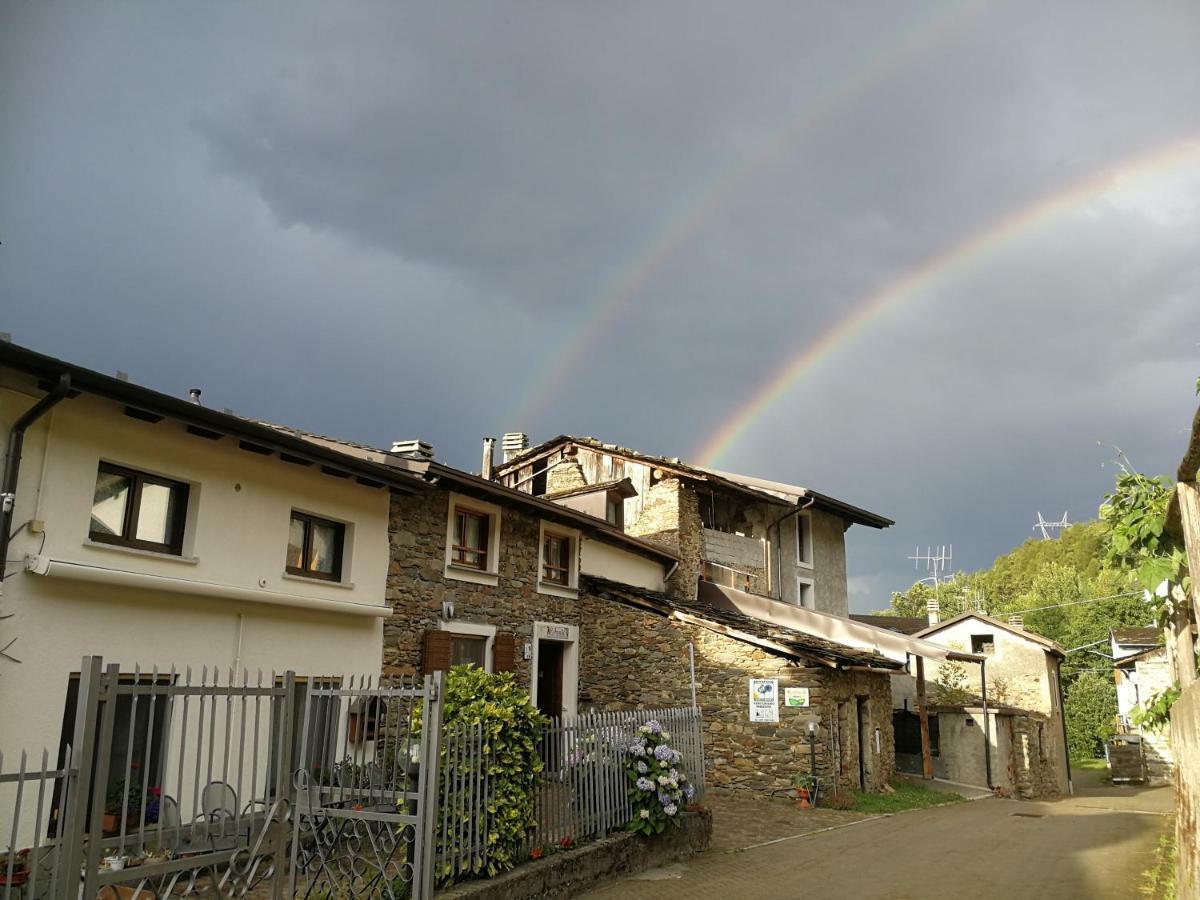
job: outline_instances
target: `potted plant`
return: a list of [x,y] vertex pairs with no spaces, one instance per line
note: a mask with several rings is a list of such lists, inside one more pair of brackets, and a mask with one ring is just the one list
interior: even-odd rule
[[[144,824],[153,824],[157,822],[160,806],[161,788],[157,786],[149,787],[144,798],[139,763],[133,762],[130,775],[115,782],[108,792],[102,822],[102,830],[107,833],[114,833],[120,830],[122,820],[126,821],[128,827],[136,828]],[[143,798],[146,802],[143,810]]]
[[25,884],[29,876],[29,848],[25,848],[18,851],[11,851],[0,855],[0,886],[19,886]]
[[804,809],[812,808],[812,799],[814,790],[816,786],[816,777],[810,774],[798,774],[793,776],[792,781],[799,808]]

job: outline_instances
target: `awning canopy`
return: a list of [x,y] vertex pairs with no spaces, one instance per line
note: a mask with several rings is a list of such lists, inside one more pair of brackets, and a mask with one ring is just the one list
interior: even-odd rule
[[727,608],[780,627],[808,633],[839,643],[870,650],[890,659],[906,663],[911,655],[938,661],[955,660],[977,663],[985,662],[983,656],[954,650],[943,645],[825,613],[788,604],[702,580],[699,585],[700,598],[714,606]]

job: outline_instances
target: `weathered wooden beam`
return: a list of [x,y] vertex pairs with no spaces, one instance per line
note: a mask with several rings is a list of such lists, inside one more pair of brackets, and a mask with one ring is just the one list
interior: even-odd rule
[[1185,689],[1196,680],[1194,639],[1191,626],[1191,609],[1200,609],[1200,483],[1189,481],[1176,484],[1176,495],[1179,506],[1189,569],[1192,577],[1192,595],[1189,602],[1173,604],[1173,613],[1170,625],[1173,640],[1180,687]]
[[918,713],[920,728],[923,772],[923,778],[930,781],[933,777],[933,771],[931,751],[931,741],[926,694],[926,685],[924,661],[924,657],[916,656],[916,684]]

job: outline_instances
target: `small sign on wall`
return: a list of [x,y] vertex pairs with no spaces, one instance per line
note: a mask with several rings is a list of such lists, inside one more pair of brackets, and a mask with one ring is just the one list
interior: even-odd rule
[[790,687],[785,689],[785,707],[790,708],[806,708],[810,707],[810,697],[809,688],[801,687]]
[[750,678],[749,683],[749,717],[751,722],[779,722],[778,701],[778,679],[762,679]]

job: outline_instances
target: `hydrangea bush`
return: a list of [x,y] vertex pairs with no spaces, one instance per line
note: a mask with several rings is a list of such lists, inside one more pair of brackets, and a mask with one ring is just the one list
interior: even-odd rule
[[681,764],[682,754],[670,746],[670,734],[654,719],[638,727],[635,737],[625,748],[626,769],[630,784],[628,792],[632,800],[634,814],[628,825],[628,830],[648,835],[660,834],[670,825],[677,828],[681,823],[683,806],[694,797],[695,791]]

